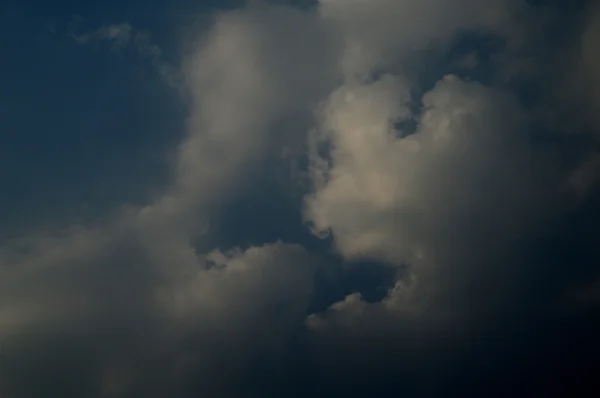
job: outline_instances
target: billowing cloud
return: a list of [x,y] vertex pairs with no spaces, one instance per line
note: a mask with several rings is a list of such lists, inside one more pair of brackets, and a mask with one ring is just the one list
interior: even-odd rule
[[[127,396],[138,391],[184,392],[186,388],[225,388],[227,379],[221,379],[219,373],[227,373],[259,356],[265,360],[275,360],[290,342],[295,330],[302,324],[311,289],[311,257],[300,247],[278,243],[229,253],[217,251],[198,257],[195,265],[178,263],[178,253],[172,253],[173,263],[162,263],[148,256],[146,252],[129,239],[121,239],[102,245],[96,240],[91,248],[89,238],[78,233],[65,241],[52,243],[66,245],[74,251],[67,253],[40,243],[35,255],[20,256],[13,253],[2,253],[13,258],[11,264],[3,263],[2,298],[0,325],[4,345],[2,367],[3,389],[18,396],[37,396],[42,390],[57,388],[51,372],[54,367],[63,372],[83,371],[90,377],[85,386],[101,396]],[[65,345],[90,357],[76,365],[67,358],[47,355]],[[77,382],[64,381],[70,397],[88,392]],[[35,372],[43,373],[33,386],[27,380],[37,376]],[[200,377],[191,376],[200,369],[205,369]]]
[[[15,397],[73,396],[110,397],[159,396],[258,397],[392,396],[479,395],[541,393],[550,378],[554,389],[587,383],[592,355],[599,348],[591,333],[596,321],[599,252],[596,231],[599,218],[596,158],[576,140],[595,134],[570,135],[541,121],[515,80],[505,85],[506,63],[532,45],[524,35],[539,9],[517,0],[471,1],[322,0],[310,9],[259,3],[215,15],[213,23],[182,58],[179,85],[189,99],[186,132],[172,159],[168,186],[145,205],[120,207],[100,224],[39,233],[2,243],[0,254],[0,394]],[[303,201],[289,218],[257,213],[230,225],[213,225],[236,198],[261,189],[282,160],[296,162],[290,183],[303,189]],[[122,46],[133,43],[158,63],[162,52],[131,26],[123,23],[76,36],[76,41],[108,40]],[[355,265],[390,270],[379,284],[390,288],[376,299],[363,296],[345,276]],[[493,40],[487,59],[458,70],[447,56],[457,44],[479,50]],[[305,228],[297,241],[260,240],[262,224],[288,222],[303,217],[306,225],[280,225],[279,231]],[[593,22],[583,35],[583,50],[572,51],[593,75]],[[236,243],[222,238],[227,228],[246,231],[255,237]],[[565,112],[560,104],[543,103],[546,112]],[[335,294],[318,290],[333,285],[340,286]],[[529,79],[516,68],[511,76]],[[257,196],[282,198],[268,191]],[[241,225],[242,220],[256,220],[253,225]]]

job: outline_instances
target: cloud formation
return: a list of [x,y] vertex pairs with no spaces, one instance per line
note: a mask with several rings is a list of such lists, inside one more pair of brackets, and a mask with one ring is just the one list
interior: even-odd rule
[[[579,142],[598,140],[594,127],[573,135],[540,119],[516,82],[532,75],[514,67],[507,82],[507,67],[519,64],[532,45],[527,35],[544,11],[518,0],[460,1],[322,0],[311,9],[259,3],[215,15],[213,24],[184,56],[179,77],[190,100],[186,134],[175,155],[167,188],[144,206],[119,208],[101,224],[33,234],[0,245],[0,393],[12,397],[119,397],[398,396],[535,394],[554,389],[590,388],[593,355],[600,349],[593,333],[597,324],[599,270],[597,155]],[[293,202],[306,224],[280,228],[304,228],[313,235],[295,242],[276,240],[250,245],[215,242],[215,218],[235,198],[265,187],[257,183],[285,160],[305,164],[289,182],[304,188],[302,204]],[[332,298],[320,290],[343,279],[334,270],[340,263],[342,275],[360,263],[365,269],[386,268],[388,290],[380,300],[368,299],[351,288]],[[127,23],[76,36],[78,43],[109,39],[122,46],[133,42],[157,61],[161,52]],[[593,47],[596,23],[594,18],[581,30],[581,49],[565,51],[582,70],[590,86],[595,85]],[[472,46],[471,54],[487,53],[487,62],[470,62],[467,71],[446,60],[457,46]],[[259,236],[261,224],[286,222],[261,213],[255,226],[233,225]],[[573,98],[596,110],[594,89]],[[563,112],[570,99],[554,103],[542,102],[546,112]],[[286,150],[296,158],[281,157]]]

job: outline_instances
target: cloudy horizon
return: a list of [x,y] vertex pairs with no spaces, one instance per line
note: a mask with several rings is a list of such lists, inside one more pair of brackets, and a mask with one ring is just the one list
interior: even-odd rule
[[0,178],[0,340],[0,398],[59,397],[369,397],[594,395],[598,388],[600,287],[600,8],[591,1],[455,0],[178,1],[99,7],[62,1],[49,8],[33,0],[0,7],[5,53],[1,91]]

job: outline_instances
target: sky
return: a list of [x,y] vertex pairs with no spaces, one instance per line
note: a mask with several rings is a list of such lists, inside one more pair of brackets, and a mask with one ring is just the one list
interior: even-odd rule
[[173,397],[178,398],[516,396],[597,396],[600,320],[600,8],[593,1],[525,0],[307,0],[102,2],[11,0],[0,5],[0,364],[0,398],[88,397],[93,398]]

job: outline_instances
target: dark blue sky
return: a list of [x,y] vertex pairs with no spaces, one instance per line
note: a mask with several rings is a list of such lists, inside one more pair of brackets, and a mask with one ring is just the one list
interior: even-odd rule
[[[152,185],[159,184],[166,165],[165,150],[178,141],[183,131],[184,105],[164,83],[149,61],[139,57],[132,48],[113,52],[107,43],[95,43],[89,46],[78,45],[69,34],[70,27],[75,24],[74,15],[84,16],[79,24],[82,31],[92,31],[107,23],[118,23],[132,20],[154,31],[161,14],[159,5],[142,13],[134,7],[97,8],[97,3],[65,2],[58,6],[45,3],[11,7],[1,13],[1,43],[6,61],[0,67],[2,77],[0,93],[2,128],[0,147],[1,155],[2,219],[12,219],[11,226],[19,228],[41,219],[54,222],[66,215],[95,217],[112,204],[128,201],[137,202],[143,199],[143,191]],[[166,37],[158,30],[157,39]]]

